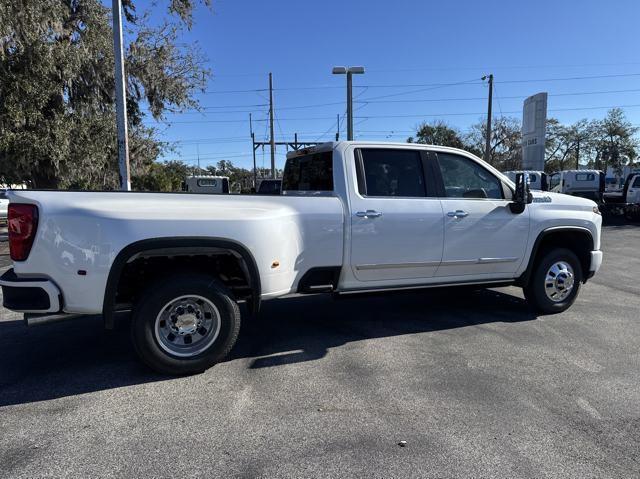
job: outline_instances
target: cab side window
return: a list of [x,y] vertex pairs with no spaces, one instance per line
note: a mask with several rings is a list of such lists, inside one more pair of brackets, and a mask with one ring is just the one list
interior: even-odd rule
[[360,149],[361,162],[357,160],[356,165],[358,176],[358,190],[363,196],[378,197],[426,197],[425,180],[420,152],[415,150],[391,149],[370,149]]
[[467,158],[452,154],[442,153],[438,153],[438,161],[442,175],[446,197],[461,198],[496,199],[503,199],[503,193],[501,181],[487,170],[477,163]]

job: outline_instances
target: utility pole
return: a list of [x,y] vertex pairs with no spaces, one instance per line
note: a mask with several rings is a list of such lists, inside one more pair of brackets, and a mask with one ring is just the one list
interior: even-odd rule
[[117,132],[120,185],[122,191],[131,191],[129,158],[127,116],[126,103],[126,90],[123,53],[123,41],[121,11],[121,0],[112,0],[113,29],[115,70],[115,80]]
[[202,174],[201,173],[200,161],[199,150],[199,145],[200,144],[196,143],[197,151],[197,159],[198,171],[198,175]]
[[257,177],[256,158],[255,139],[255,135],[252,128],[252,115],[250,112],[249,117],[250,129],[250,133],[252,141],[253,163],[253,185],[254,189],[257,189]]
[[336,135],[335,137],[336,141],[339,141],[340,127],[340,116],[341,115],[337,114],[337,126]]
[[491,131],[492,109],[492,103],[493,81],[493,74],[490,74],[487,78],[487,76],[482,77],[482,80],[486,80],[488,78],[489,91],[488,98],[488,109],[486,127],[486,142],[484,156],[484,160],[488,163],[490,163],[490,153],[491,137],[492,129]]
[[353,111],[352,78],[352,74],[350,70],[351,69],[347,69],[347,130],[347,140],[352,142],[353,138]]
[[269,112],[270,134],[270,139],[271,167],[271,177],[275,179],[276,178],[275,165],[275,148],[274,127],[273,104],[273,94],[272,77],[272,73],[269,73],[269,106],[270,104]]

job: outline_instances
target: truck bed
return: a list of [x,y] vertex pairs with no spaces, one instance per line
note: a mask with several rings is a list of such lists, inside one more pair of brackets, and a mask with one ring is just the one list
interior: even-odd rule
[[341,199],[331,196],[289,196],[209,195],[181,193],[88,192],[17,190],[8,193],[11,202],[37,204],[39,212],[39,225],[31,254],[26,261],[14,263],[15,272],[22,276],[47,274],[66,293],[64,311],[82,313],[100,313],[109,270],[118,253],[126,246],[142,240],[165,238],[199,237],[229,239],[245,246],[254,257],[262,280],[262,296],[283,294],[294,288],[302,275],[312,267],[342,265],[344,215]]

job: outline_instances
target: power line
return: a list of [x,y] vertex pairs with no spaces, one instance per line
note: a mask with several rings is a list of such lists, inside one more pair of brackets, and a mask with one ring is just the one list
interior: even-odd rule
[[596,79],[610,78],[627,77],[631,77],[640,76],[640,73],[629,73],[627,74],[615,74],[605,75],[585,76],[573,77],[555,78],[539,79],[517,80],[506,80],[498,81],[495,83],[533,83],[537,82],[560,81]]
[[261,88],[263,89],[257,89],[235,90],[219,90],[205,91],[201,93],[203,94],[225,94],[246,93],[251,93],[264,92],[269,90],[267,89]]
[[[433,90],[446,87],[455,86],[466,84],[473,84],[471,83],[481,84],[480,80],[474,79],[469,80],[452,83],[437,84],[433,84],[415,85],[416,86],[425,86],[428,88],[422,88],[415,90],[390,94],[367,98],[360,101],[362,102],[367,102],[371,100],[375,100],[417,93]],[[383,86],[368,86],[368,88],[380,88]],[[394,86],[397,88],[399,86]]]
[[[452,116],[486,115],[486,112],[457,112],[451,113],[437,113],[421,114],[399,115],[377,115],[362,117],[358,118],[374,119],[379,118],[412,118],[429,117]],[[633,108],[640,107],[640,104],[635,104],[631,105],[619,105],[601,106],[587,107],[565,108],[549,109],[550,112],[575,111],[604,109],[621,108]],[[513,111],[505,111],[504,114],[518,114],[522,113],[522,110],[517,110]]]
[[[470,101],[486,100],[486,97],[456,97],[452,98],[419,99],[408,100],[406,99],[396,100],[381,100],[377,101],[363,100],[363,102],[375,104],[380,103],[411,103],[434,102]],[[605,90],[599,91],[556,93],[547,95],[551,97],[574,96],[580,96],[615,93],[623,93],[640,92],[640,89],[626,89],[622,90]],[[523,99],[528,95],[516,95],[514,96],[501,96],[501,99]]]
[[[449,112],[447,113],[413,114],[407,115],[371,115],[356,117],[360,119],[393,118],[406,118],[428,116],[426,117],[441,116],[456,116],[483,115],[487,112]],[[601,106],[551,109],[548,111],[569,111],[592,110],[618,108],[633,108],[640,107],[640,104],[632,104],[630,105],[615,105]],[[185,123],[189,124],[198,123],[219,123],[242,122],[247,122],[244,120],[196,120],[192,121],[176,121],[171,123]],[[333,117],[299,117],[297,118],[280,118],[281,121],[304,121],[327,120],[333,119]],[[521,110],[515,111],[506,111],[505,114],[520,114]],[[256,122],[267,122],[267,119],[257,119]]]
[[618,66],[640,65],[640,62],[622,62],[618,63],[600,63],[584,64],[540,65],[498,66],[466,67],[441,67],[419,68],[376,69],[368,69],[369,72],[400,72],[423,71],[460,71],[465,70],[470,71],[507,70],[524,69],[557,68],[576,68],[595,67]]

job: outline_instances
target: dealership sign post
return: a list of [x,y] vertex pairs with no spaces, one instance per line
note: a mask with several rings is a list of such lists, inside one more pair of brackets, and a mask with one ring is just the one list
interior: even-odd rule
[[545,144],[547,105],[547,92],[542,92],[525,99],[523,110],[522,137],[522,170],[544,171]]

